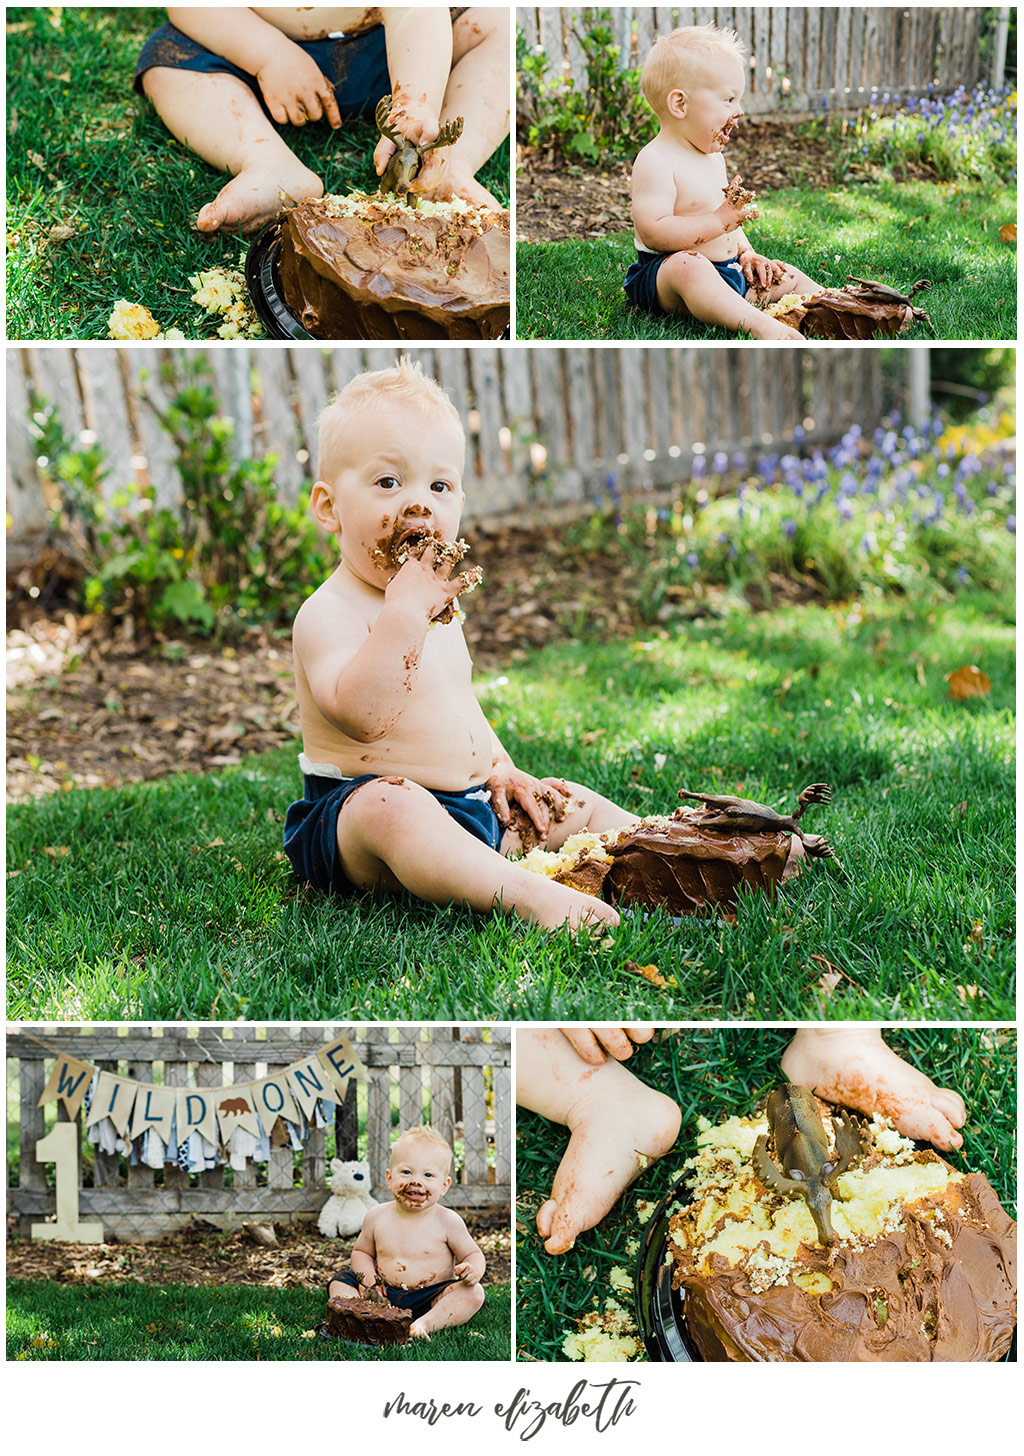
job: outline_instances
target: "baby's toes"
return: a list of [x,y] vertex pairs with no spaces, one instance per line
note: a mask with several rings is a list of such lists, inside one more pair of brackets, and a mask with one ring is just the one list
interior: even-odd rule
[[966,1108],[962,1098],[953,1089],[936,1088],[932,1099],[934,1104],[956,1129],[962,1127],[966,1119]]

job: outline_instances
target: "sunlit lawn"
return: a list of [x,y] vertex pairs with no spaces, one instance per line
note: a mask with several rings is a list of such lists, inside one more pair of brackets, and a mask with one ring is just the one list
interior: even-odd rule
[[[843,286],[849,274],[880,281],[904,290],[923,277],[933,284],[930,292],[913,300],[928,308],[934,331],[916,323],[909,339],[1007,340],[1016,338],[1016,250],[999,240],[1000,223],[1016,219],[1016,196],[1012,186],[876,181],[830,192],[791,187],[764,195],[761,220],[749,228],[750,241],[763,253],[796,265],[823,286]],[[632,232],[601,240],[517,245],[517,334],[518,338],[678,340],[724,339],[725,332],[692,322],[652,318],[631,308],[622,290],[622,277],[635,256]]]

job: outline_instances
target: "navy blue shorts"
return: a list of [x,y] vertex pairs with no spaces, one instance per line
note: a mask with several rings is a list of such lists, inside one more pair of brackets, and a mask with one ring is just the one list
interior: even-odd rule
[[[410,1290],[398,1286],[384,1285],[389,1302],[396,1307],[409,1310],[414,1321],[423,1315],[432,1305],[435,1299],[450,1285],[459,1283],[459,1279],[450,1279],[428,1286]],[[328,1291],[332,1282],[340,1282],[357,1289],[362,1289],[358,1278],[351,1269],[332,1275],[328,1282]],[[486,1302],[486,1291],[482,1291]]]
[[[357,34],[294,43],[310,56],[333,87],[341,115],[345,120],[372,116],[378,101],[392,89],[388,71],[384,27],[378,25]],[[143,95],[142,76],[151,67],[165,67],[207,74],[224,73],[232,75],[247,84],[257,97],[265,113],[270,117],[257,78],[207,49],[170,24],[164,24],[146,41],[135,70],[134,88]]]
[[[636,261],[630,265],[625,276],[623,287],[631,304],[656,316],[665,315],[657,297],[657,274],[662,262],[674,254],[670,253],[647,253],[638,249]],[[721,262],[710,260],[720,275],[743,299],[746,295],[750,286],[738,262],[738,254]]]
[[[338,816],[345,801],[356,788],[383,776],[371,774],[344,779],[305,774],[303,780],[305,797],[289,806],[285,819],[284,848],[299,880],[325,892],[333,891],[346,896],[357,892],[346,878],[338,861],[336,829]],[[496,851],[500,848],[503,830],[491,803],[489,791],[482,785],[458,792],[429,791],[461,827]]]

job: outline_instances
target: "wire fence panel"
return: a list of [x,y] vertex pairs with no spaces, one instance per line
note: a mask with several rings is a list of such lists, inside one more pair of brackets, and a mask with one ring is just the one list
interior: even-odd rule
[[185,1169],[173,1160],[149,1167],[140,1157],[140,1141],[113,1152],[90,1141],[81,1109],[77,1114],[80,1218],[101,1221],[106,1238],[148,1239],[205,1221],[217,1226],[315,1219],[328,1196],[331,1158],[368,1160],[375,1196],[385,1198],[385,1173],[393,1139],[401,1129],[429,1121],[454,1148],[453,1181],[444,1201],[460,1210],[500,1207],[511,1202],[512,1128],[509,1027],[351,1027],[236,1025],[115,1029],[75,1026],[24,1028],[7,1036],[8,1126],[17,1126],[17,1155],[8,1159],[8,1216],[23,1235],[56,1211],[52,1169],[36,1161],[35,1146],[55,1123],[69,1120],[63,1102],[37,1105],[59,1053],[66,1053],[97,1068],[149,1086],[218,1090],[275,1075],[345,1034],[368,1074],[366,1083],[350,1079],[343,1104],[322,1103],[327,1125],[307,1127],[300,1149],[280,1138],[262,1160],[222,1156],[216,1167]]
[[[986,18],[983,7],[831,7],[795,6],[713,7],[615,7],[610,12],[611,29],[625,68],[641,67],[655,39],[681,26],[707,24],[736,30],[749,55],[749,80],[743,106],[750,115],[805,110],[826,100],[833,109],[854,108],[886,93],[908,96],[950,91],[986,80],[981,44]],[[570,75],[578,88],[586,88],[585,56],[579,39],[600,22],[601,7],[518,7],[516,14],[527,46],[543,49],[553,64],[553,73]]]
[[[791,449],[797,439],[828,447],[855,421],[867,432],[881,421],[884,400],[882,354],[871,347],[822,346],[813,350],[766,351],[727,345],[713,348],[544,348],[265,350],[243,348],[199,351],[214,367],[219,406],[257,457],[275,454],[280,498],[291,503],[308,493],[316,469],[316,417],[330,395],[355,373],[410,353],[444,384],[467,426],[466,519],[506,518],[556,505],[588,504],[601,498],[611,473],[622,490],[660,489],[688,478],[694,453]],[[130,482],[154,485],[160,504],[179,503],[182,487],[166,435],[155,426],[147,395],[164,407],[172,384],[161,368],[181,368],[173,351],[147,350],[145,371],[132,349],[8,349],[8,543],[10,563],[45,530],[56,489],[32,433],[27,400],[46,399],[58,406],[65,429],[99,442],[108,455],[110,492]],[[903,351],[889,366],[889,378],[905,378]]]

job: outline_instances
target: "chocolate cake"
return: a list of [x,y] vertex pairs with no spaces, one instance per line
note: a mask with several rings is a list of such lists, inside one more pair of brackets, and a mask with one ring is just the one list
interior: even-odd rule
[[508,213],[472,207],[458,199],[448,203],[421,202],[415,210],[391,199],[329,196],[292,208],[281,217],[280,285],[289,309],[309,333],[321,339],[496,339],[510,321],[510,223]]
[[692,1202],[671,1217],[668,1245],[674,1264],[673,1287],[684,1291],[682,1314],[689,1339],[705,1360],[748,1362],[901,1362],[998,1361],[1008,1352],[1015,1327],[1016,1273],[1015,1227],[983,1175],[958,1173],[932,1150],[921,1151],[878,1119],[870,1127],[869,1155],[835,1181],[831,1211],[838,1242],[823,1247],[803,1199],[782,1199],[759,1184],[750,1160],[755,1139],[768,1127],[765,1119],[734,1119],[701,1135],[699,1155],[686,1166],[694,1168]]
[[523,867],[616,905],[641,905],[661,908],[670,915],[694,914],[711,904],[734,910],[741,887],[769,892],[782,877],[790,849],[790,836],[784,833],[732,834],[702,827],[703,810],[681,808],[671,816],[651,816],[624,830],[600,835],[587,833],[571,836],[557,855],[535,849],[521,861]]
[[328,1301],[326,1317],[322,1328],[326,1336],[371,1345],[386,1345],[401,1344],[410,1339],[411,1311],[377,1301],[335,1296]]

